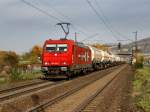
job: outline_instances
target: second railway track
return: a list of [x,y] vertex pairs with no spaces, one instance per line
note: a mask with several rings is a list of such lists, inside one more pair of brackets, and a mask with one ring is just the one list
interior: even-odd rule
[[0,94],[8,92],[15,90],[16,90],[30,86],[38,84],[46,83],[45,82],[44,80],[37,80],[39,81],[35,81],[28,83],[27,82],[23,84],[19,84],[12,86],[14,87],[9,87],[1,89],[0,90]]
[[29,84],[26,84],[10,88],[6,89],[0,90],[0,102],[7,101],[5,100],[10,100],[11,98],[15,98],[15,97],[29,93],[43,88],[49,87],[53,85],[55,85],[59,82],[55,83],[57,82],[50,82],[41,80],[41,81],[34,82]]

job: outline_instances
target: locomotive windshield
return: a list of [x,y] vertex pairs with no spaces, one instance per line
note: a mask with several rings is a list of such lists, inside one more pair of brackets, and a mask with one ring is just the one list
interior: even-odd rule
[[46,51],[49,52],[66,52],[67,50],[67,44],[47,44],[46,47]]
[[67,51],[67,44],[57,44],[57,51],[64,52],[62,51]]
[[47,44],[46,47],[46,51],[51,52],[52,52],[56,51],[56,44]]

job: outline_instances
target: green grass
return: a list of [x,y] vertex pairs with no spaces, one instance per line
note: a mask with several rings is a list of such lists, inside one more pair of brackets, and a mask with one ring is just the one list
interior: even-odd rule
[[4,84],[6,82],[6,78],[2,77],[0,77],[0,84]]
[[19,79],[22,80],[29,80],[36,79],[42,76],[41,73],[22,73],[21,75],[20,73]]
[[3,85],[12,83],[17,82],[31,80],[36,79],[40,77],[42,77],[42,73],[40,71],[34,72],[17,72],[17,70],[15,69],[13,69],[10,74],[7,75],[7,77],[0,77],[0,85]]
[[14,68],[11,72],[10,76],[10,80],[14,81],[21,80],[29,80],[36,79],[42,76],[40,71],[34,72],[20,72],[15,69]]
[[135,77],[133,83],[133,94],[136,105],[141,108],[147,112],[150,112],[150,68],[148,67],[143,67],[145,68],[138,69],[136,70]]
[[0,77],[0,88],[3,88],[3,86],[7,86],[17,83],[31,80],[37,79],[38,78],[43,76],[39,73],[24,73],[20,74],[19,77],[18,75],[16,79],[16,77],[14,78],[10,77],[8,78],[4,77]]

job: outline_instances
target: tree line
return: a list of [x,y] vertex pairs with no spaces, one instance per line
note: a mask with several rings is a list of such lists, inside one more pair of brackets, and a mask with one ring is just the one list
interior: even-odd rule
[[26,62],[28,62],[27,64],[33,64],[40,63],[40,61],[39,57],[41,56],[42,48],[40,46],[36,45],[34,46],[33,46],[31,50],[27,52],[22,54],[23,55],[18,55],[16,52],[12,51],[0,51],[0,71],[2,71],[2,69],[6,66],[11,67],[9,68],[13,68],[19,65],[26,64]]

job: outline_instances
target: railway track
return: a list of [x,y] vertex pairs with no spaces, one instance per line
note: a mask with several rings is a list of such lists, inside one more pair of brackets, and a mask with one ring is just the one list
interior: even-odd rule
[[114,80],[115,79],[116,79],[119,74],[121,71],[119,72],[115,75],[111,78],[113,79],[111,79],[102,87],[101,87],[96,91],[89,96],[80,104],[71,112],[94,112],[97,107],[97,105],[99,102],[98,96],[99,97],[100,97],[100,93],[104,91],[102,90],[105,90]]
[[9,87],[2,89],[0,89],[0,94],[11,91],[16,90],[22,88],[23,88],[34,85],[44,83],[46,82],[43,80],[40,80],[36,81],[31,82],[33,83],[29,83],[21,84],[20,86],[20,84],[16,86],[15,84],[13,87]]
[[128,66],[129,67],[127,67],[110,82],[110,84],[106,85],[106,86],[103,90],[93,93],[94,94],[90,96],[92,97],[87,97],[87,99],[80,104],[71,112],[132,112],[130,111],[135,112],[135,110],[132,110],[130,106],[131,104],[132,106],[132,101],[128,100],[132,97],[129,96],[132,95],[128,92],[130,91],[132,87],[133,73],[132,68]]
[[[93,99],[114,80],[121,71],[122,70],[126,67],[124,66],[123,65],[120,69],[112,73],[106,74],[108,75],[101,77],[103,78],[93,80],[86,83],[76,88],[74,88],[65,92],[66,93],[63,93],[45,102],[41,103],[41,104],[27,110],[26,112],[34,112],[38,111],[39,112],[45,110],[47,111],[45,112],[49,112],[53,111],[52,112],[56,109],[57,110],[58,108],[60,109],[61,107],[60,105],[60,108],[59,108],[58,104],[59,106],[59,104],[63,106],[69,108],[69,106],[64,105],[60,104],[66,101],[65,100],[70,97],[70,98],[77,93],[81,91],[85,88],[86,88],[96,82],[100,80],[106,80],[107,83],[103,84],[102,85],[102,86],[93,93],[85,100],[72,111],[75,112],[79,112]],[[58,111],[55,112],[63,111],[62,110],[58,110]],[[76,99],[75,99],[71,101],[76,101]],[[52,109],[51,111],[51,107],[53,107]],[[66,111],[70,111],[72,110],[68,110]],[[80,102],[75,102],[78,103]],[[71,106],[70,108],[72,108]],[[53,109],[54,107],[55,109]],[[89,92],[89,89],[88,90]]]
[[8,100],[9,100],[18,96],[33,92],[34,91],[44,88],[49,87],[53,85],[55,85],[59,83],[57,82],[58,83],[54,82],[50,82],[41,80],[41,81],[34,82],[29,84],[26,84],[19,86],[14,87],[1,90],[0,91],[0,102],[2,102]]

